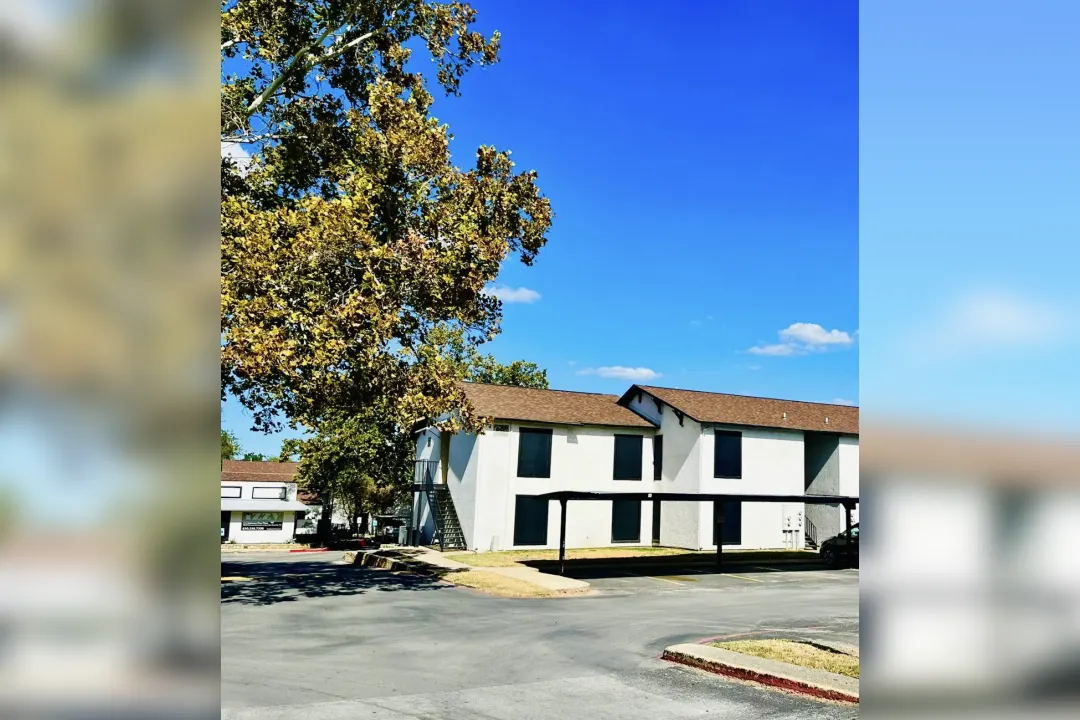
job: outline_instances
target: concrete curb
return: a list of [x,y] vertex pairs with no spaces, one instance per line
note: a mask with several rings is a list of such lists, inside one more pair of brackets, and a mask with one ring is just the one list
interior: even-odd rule
[[752,656],[706,645],[692,644],[678,644],[666,648],[661,657],[666,660],[686,665],[733,678],[750,681],[823,699],[854,703],[859,703],[859,680],[842,675]]

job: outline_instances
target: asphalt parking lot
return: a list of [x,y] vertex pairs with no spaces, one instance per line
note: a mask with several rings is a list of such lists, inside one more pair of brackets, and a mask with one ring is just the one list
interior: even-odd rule
[[500,599],[417,576],[339,565],[341,553],[223,555],[222,583],[222,718],[261,720],[273,718],[488,719],[526,720],[569,717],[628,720],[639,718],[852,718],[858,710],[723,679],[657,659],[665,646],[710,637],[739,637],[783,631],[858,642],[858,571],[739,569],[721,577],[703,570],[668,576],[628,574],[590,579],[599,592],[587,597],[522,600]]
[[824,584],[858,585],[859,569],[826,569],[817,567],[795,566],[789,569],[781,566],[766,567],[737,565],[719,574],[709,569],[680,568],[671,571],[643,572],[616,571],[588,578],[588,582],[597,590],[606,594],[646,594],[684,592],[734,591],[755,584],[775,585],[780,584],[797,584],[802,587]]

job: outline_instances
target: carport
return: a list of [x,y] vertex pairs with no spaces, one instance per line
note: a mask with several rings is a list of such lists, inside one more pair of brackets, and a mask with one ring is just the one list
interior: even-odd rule
[[[565,575],[566,534],[567,505],[569,501],[585,501],[612,500],[661,502],[668,501],[693,502],[713,502],[716,522],[723,523],[723,504],[727,502],[778,503],[799,503],[843,506],[845,511],[846,533],[850,542],[852,527],[852,512],[859,501],[859,497],[832,495],[715,494],[695,493],[649,492],[632,493],[565,491],[557,491],[532,496],[542,500],[558,500],[560,507],[559,572]],[[716,553],[716,570],[722,570],[722,542],[717,542]]]

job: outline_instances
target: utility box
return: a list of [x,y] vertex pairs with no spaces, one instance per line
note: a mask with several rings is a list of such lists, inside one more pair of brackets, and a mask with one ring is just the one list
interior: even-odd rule
[[783,523],[784,530],[790,532],[797,532],[803,529],[803,511],[800,505],[782,505]]

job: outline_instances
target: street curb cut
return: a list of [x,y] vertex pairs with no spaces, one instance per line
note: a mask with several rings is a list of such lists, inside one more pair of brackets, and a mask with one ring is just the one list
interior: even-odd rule
[[[851,678],[822,671],[816,672],[837,678],[836,684],[822,684],[800,676],[804,674],[802,668],[777,661],[766,661],[762,664],[760,658],[753,658],[744,665],[736,660],[720,660],[696,649],[704,646],[684,644],[665,648],[662,659],[733,678],[757,683],[823,699],[859,704],[859,689],[849,690],[836,686],[849,682]],[[760,665],[790,666],[791,672],[784,670],[771,671],[763,670]],[[729,652],[725,654],[738,656],[738,653]]]

